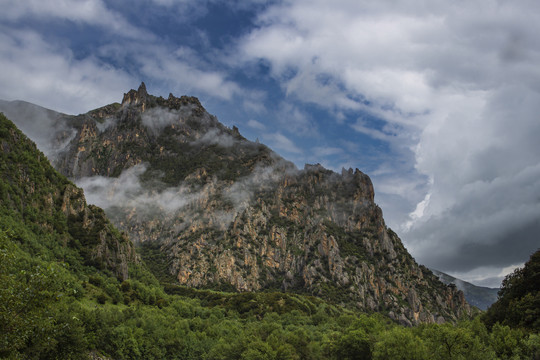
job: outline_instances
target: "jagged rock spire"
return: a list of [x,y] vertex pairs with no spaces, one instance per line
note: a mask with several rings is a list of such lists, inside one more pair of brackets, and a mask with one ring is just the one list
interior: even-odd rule
[[137,105],[142,104],[143,110],[144,112],[144,110],[148,96],[145,83],[143,81],[136,92],[133,88],[127,93],[125,93],[123,97],[122,104],[123,106],[132,105]]

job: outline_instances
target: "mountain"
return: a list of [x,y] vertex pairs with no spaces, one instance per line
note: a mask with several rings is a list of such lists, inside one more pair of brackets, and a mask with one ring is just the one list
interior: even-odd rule
[[[379,313],[368,315],[358,309],[341,307],[316,297],[280,291],[244,292],[225,292],[201,290],[176,284],[166,284],[167,294],[135,253],[133,244],[108,221],[102,210],[85,202],[82,190],[52,168],[43,153],[1,113],[0,116],[0,285],[0,358],[13,359],[314,359],[345,359],[362,358],[385,359],[418,358],[538,358],[538,335],[496,324],[488,330],[478,317],[472,321],[464,321],[454,326],[446,324],[410,328],[401,326]],[[537,307],[529,290],[538,292],[536,274],[527,267],[506,281],[505,294],[526,292],[517,309],[534,320]],[[145,242],[144,257],[158,265],[167,254],[160,251],[160,243]],[[302,171],[321,171],[335,177],[364,177],[358,172],[338,175],[316,166]],[[439,292],[438,284],[430,289]],[[386,229],[392,239],[395,235]]]
[[508,326],[525,328],[537,333],[540,329],[540,249],[532,254],[530,258],[522,268],[518,268],[504,279],[500,290],[498,300],[490,307],[485,315],[485,322],[491,326],[498,322]]
[[462,280],[458,279],[447,274],[434,269],[429,269],[436,275],[437,275],[442,282],[448,285],[453,284],[458,288],[456,289],[463,291],[465,297],[468,303],[484,311],[496,301],[497,301],[497,294],[500,289],[477,286]]
[[161,278],[172,277],[181,284],[191,287],[241,291],[278,290],[315,295],[333,302],[367,311],[385,313],[393,319],[407,325],[429,322],[455,321],[471,312],[462,292],[451,286],[446,286],[428,269],[417,264],[402,244],[398,236],[385,225],[381,209],[374,202],[374,192],[370,178],[357,169],[345,169],[339,174],[317,165],[307,165],[300,170],[265,146],[245,139],[236,127],[229,129],[207,112],[196,98],[187,96],[162,98],[149,95],[143,82],[140,87],[125,94],[122,101],[76,116],[61,115],[48,120],[54,127],[42,141],[51,146],[49,153],[56,169],[84,188],[89,202],[102,206],[113,222],[144,250],[151,250]]

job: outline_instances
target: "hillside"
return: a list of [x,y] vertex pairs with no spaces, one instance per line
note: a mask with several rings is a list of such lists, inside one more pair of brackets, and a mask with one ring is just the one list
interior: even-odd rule
[[71,140],[65,148],[65,140],[57,140],[53,163],[56,168],[86,190],[89,201],[103,207],[112,221],[136,243],[160,249],[162,266],[154,266],[168,272],[159,277],[172,276],[181,284],[196,288],[229,289],[239,291],[257,291],[270,289],[315,295],[335,303],[373,312],[382,312],[405,324],[452,321],[471,312],[461,292],[443,284],[427,269],[418,265],[403,246],[397,235],[385,226],[381,209],[374,202],[373,186],[368,176],[358,170],[344,169],[339,175],[318,165],[308,165],[300,170],[263,145],[245,140],[236,128],[229,129],[207,112],[196,98],[184,96],[178,98],[170,94],[167,99],[149,95],[143,83],[139,88],[126,93],[121,104],[111,104],[79,116],[63,117],[54,139],[65,139],[60,134],[70,134]]
[[[157,282],[144,266],[131,241],[111,224],[102,209],[86,203],[83,191],[54,169],[41,151],[0,112],[0,240],[0,358],[7,358],[24,348],[25,358],[47,358],[46,353],[64,351],[68,354],[77,343],[72,344],[68,333],[74,324],[63,312],[68,303],[84,298],[94,301],[140,301],[148,286]],[[122,294],[119,290],[121,281],[134,285],[133,291]]]
[[2,174],[0,181],[0,227],[12,231],[15,236],[24,239],[23,246],[32,254],[37,254],[58,249],[62,252],[62,258],[72,266],[91,265],[110,272],[120,279],[127,279],[129,264],[135,264],[140,261],[131,242],[110,223],[102,209],[87,204],[82,190],[52,168],[48,160],[26,136],[1,114],[0,135],[0,170]]

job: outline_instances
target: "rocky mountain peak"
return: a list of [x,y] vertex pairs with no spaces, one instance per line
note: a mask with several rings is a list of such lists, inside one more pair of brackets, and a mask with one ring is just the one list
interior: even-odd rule
[[149,96],[147,92],[145,83],[143,81],[136,92],[132,89],[127,93],[124,94],[122,102],[122,106],[133,105],[140,105],[144,111],[146,107],[146,103]]
[[156,96],[148,94],[145,83],[143,81],[137,90],[132,89],[124,94],[121,105],[123,110],[128,107],[138,109],[141,113],[151,108],[165,108],[171,110],[177,110],[189,108],[196,116],[202,116],[207,112],[196,97],[186,96],[177,97],[170,93],[167,99],[160,96]]
[[191,287],[251,291],[270,289],[312,294],[346,306],[352,306],[368,311],[379,311],[404,324],[451,321],[471,312],[460,291],[442,284],[429,270],[418,265],[404,247],[397,235],[386,227],[381,210],[374,202],[374,188],[369,176],[357,169],[343,169],[340,174],[324,168],[321,164],[309,165],[300,170],[260,143],[250,141],[241,136],[238,128],[229,129],[206,111],[196,97],[169,95],[167,99],[149,95],[143,82],[140,87],[125,94],[122,105],[111,105],[65,121],[73,123],[76,134],[55,165],[62,173],[86,186],[88,195],[104,208],[115,224],[137,243],[151,243],[162,252],[169,276],[174,276],[178,282]]

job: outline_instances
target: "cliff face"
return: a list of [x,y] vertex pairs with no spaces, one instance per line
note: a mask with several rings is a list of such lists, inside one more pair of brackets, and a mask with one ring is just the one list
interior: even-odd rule
[[443,284],[427,269],[417,264],[403,246],[398,236],[385,226],[381,210],[374,202],[374,191],[369,177],[358,170],[344,170],[339,175],[318,165],[308,165],[301,171],[262,144],[246,141],[235,128],[228,129],[207,113],[196,98],[169,95],[168,99],[148,95],[144,84],[137,90],[126,93],[121,104],[114,104],[66,120],[76,134],[68,146],[55,161],[56,168],[83,186],[93,201],[104,208],[117,226],[128,233],[134,242],[157,242],[168,260],[169,270],[180,283],[195,287],[233,288],[239,291],[251,291],[275,288],[312,294],[346,305],[370,311],[380,311],[405,324],[452,321],[471,312],[461,292]]
[[275,178],[267,189],[254,191],[252,202],[234,214],[228,226],[208,226],[216,223],[209,214],[213,211],[206,205],[202,206],[204,212],[183,231],[164,241],[162,248],[173,257],[171,268],[181,283],[196,287],[204,287],[214,284],[227,283],[242,291],[248,291],[278,288],[299,292],[305,292],[343,304],[353,305],[363,310],[387,312],[390,317],[408,325],[424,322],[439,322],[468,314],[469,309],[461,292],[442,284],[425,268],[418,266],[407,252],[396,234],[386,228],[381,211],[373,202],[373,188],[369,178],[359,171],[345,170],[340,176],[319,166],[307,166],[304,170],[290,173]]
[[64,247],[77,250],[84,264],[93,265],[101,269],[110,271],[122,280],[128,278],[128,264],[139,262],[133,245],[125,235],[121,235],[107,219],[102,209],[87,205],[82,189],[78,188],[62,175],[53,169],[48,160],[25,135],[20,132],[10,121],[0,114],[0,167],[2,175],[0,182],[0,212],[2,219],[1,224],[4,230],[13,231],[20,223],[44,241],[54,241],[62,243]]

